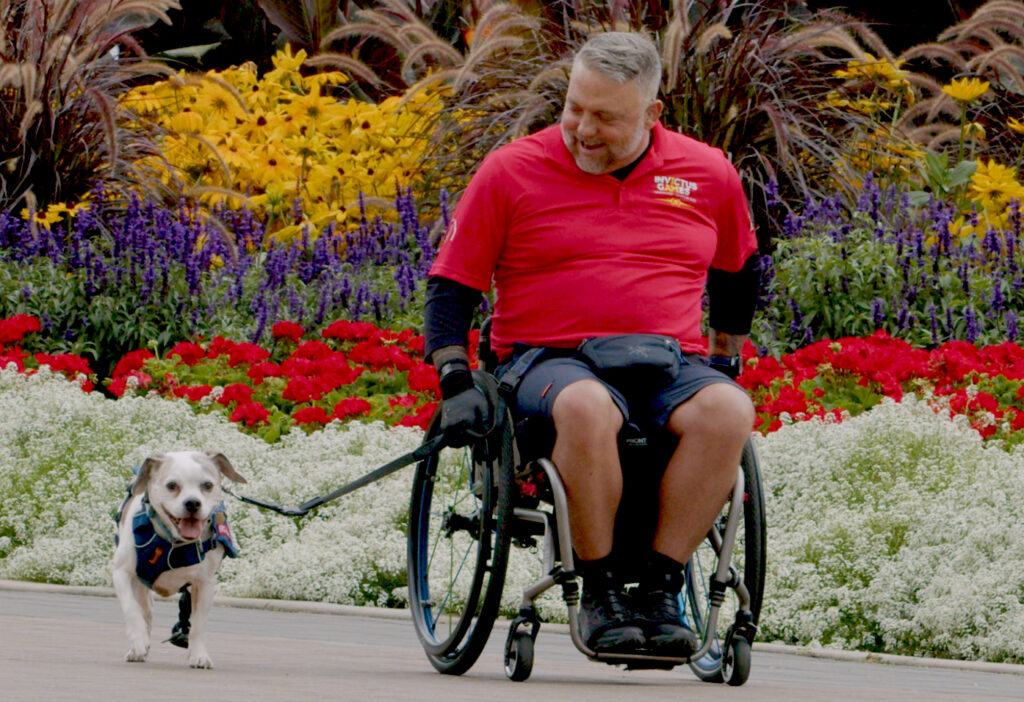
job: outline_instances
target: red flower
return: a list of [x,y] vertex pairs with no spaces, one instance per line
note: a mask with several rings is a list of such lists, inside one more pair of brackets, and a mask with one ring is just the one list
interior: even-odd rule
[[223,392],[216,402],[226,406],[232,402],[246,402],[251,400],[252,388],[242,383],[234,383],[224,387]]
[[201,385],[197,386],[181,386],[174,389],[173,394],[178,397],[185,397],[192,402],[198,402],[204,397],[210,394],[212,387],[208,385]]
[[222,354],[227,354],[238,343],[218,335],[212,341],[207,354],[209,358],[213,359]]
[[359,363],[363,363],[375,369],[380,369],[392,367],[398,370],[410,370],[414,365],[412,358],[395,345],[383,345],[378,338],[359,342],[349,353],[350,360]]
[[154,381],[151,376],[141,371],[134,371],[129,373],[117,376],[110,383],[108,388],[115,397],[122,397],[127,389],[127,386],[130,378],[134,378],[138,381],[137,388],[144,388]]
[[50,355],[42,353],[37,353],[34,358],[39,365],[48,365],[53,372],[61,372],[73,379],[77,374],[91,375],[92,371],[89,366],[87,360],[79,356],[72,354],[62,354]]
[[293,377],[287,384],[282,393],[282,397],[287,400],[297,403],[302,403],[320,400],[323,395],[324,391],[319,381],[306,377]]
[[258,385],[262,383],[266,377],[278,377],[282,375],[281,367],[276,364],[271,362],[261,362],[252,365],[245,374],[252,380],[254,385]]
[[289,358],[296,359],[320,360],[331,356],[336,352],[324,342],[316,340],[312,340],[303,343],[291,354]]
[[361,415],[369,415],[372,409],[372,404],[363,398],[351,397],[343,399],[336,404],[334,408],[334,416],[340,419],[350,416]]
[[153,353],[146,349],[138,349],[127,354],[116,364],[111,374],[115,378],[125,375],[129,375],[142,369],[146,360],[155,357]]
[[0,345],[20,342],[27,333],[41,331],[41,326],[39,321],[36,317],[25,314],[18,314],[6,319],[0,320]]
[[8,350],[4,353],[0,354],[0,370],[5,369],[10,363],[14,363],[18,372],[24,372],[25,368],[23,360],[28,356],[18,346]]
[[371,323],[363,322],[353,322],[345,320],[338,320],[330,325],[322,331],[321,335],[327,339],[335,338],[345,340],[353,340],[370,338],[380,333],[379,329]]
[[425,339],[423,335],[412,336],[405,344],[408,350],[421,356],[424,354],[425,348]]
[[269,411],[262,405],[253,401],[247,401],[238,403],[231,415],[230,420],[234,422],[243,423],[251,426],[262,423],[266,423],[269,417]]
[[294,421],[298,424],[309,424],[313,423],[322,424],[326,424],[330,422],[331,418],[323,408],[318,406],[299,409],[293,415]]
[[439,382],[438,375],[435,368],[431,365],[421,361],[413,366],[408,372],[408,383],[411,390],[418,392],[430,392],[435,394],[439,394]]
[[404,417],[397,423],[397,426],[409,426],[418,427],[426,431],[437,407],[437,402],[429,402],[418,408],[415,414]]
[[288,339],[297,344],[305,333],[302,327],[296,323],[289,321],[279,321],[272,326],[272,336],[275,338],[286,338]]
[[206,353],[201,346],[193,342],[180,342],[168,351],[167,358],[177,355],[180,359],[179,363],[189,366],[194,366],[205,357]]
[[403,395],[389,397],[388,400],[389,406],[392,408],[400,406],[403,407],[411,407],[415,405],[418,399],[414,394],[405,394]]
[[233,368],[241,363],[251,364],[263,361],[270,357],[270,352],[254,344],[247,342],[242,342],[236,344],[227,351],[229,358],[228,365]]

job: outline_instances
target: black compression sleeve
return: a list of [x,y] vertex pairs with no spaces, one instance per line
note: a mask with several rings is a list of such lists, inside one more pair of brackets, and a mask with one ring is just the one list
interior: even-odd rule
[[466,345],[474,311],[480,304],[482,295],[480,291],[452,280],[438,276],[430,276],[427,281],[424,312],[425,355],[428,362],[434,350],[452,345]]
[[736,272],[728,272],[712,268],[709,270],[707,286],[709,306],[709,326],[718,331],[729,334],[745,335],[749,334],[756,306],[761,276],[760,257],[756,252],[747,259],[742,269]]

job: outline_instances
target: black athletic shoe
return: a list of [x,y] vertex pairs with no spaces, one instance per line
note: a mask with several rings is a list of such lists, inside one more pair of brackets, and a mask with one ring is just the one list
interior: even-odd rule
[[619,652],[633,652],[645,645],[644,633],[635,623],[622,593],[615,590],[592,592],[584,589],[581,596],[578,614],[579,627],[581,636],[588,648],[598,653]]
[[636,592],[634,601],[646,641],[647,648],[654,654],[672,657],[687,657],[698,648],[698,639],[695,633],[684,624],[679,605],[678,594],[663,590],[651,590],[646,592]]

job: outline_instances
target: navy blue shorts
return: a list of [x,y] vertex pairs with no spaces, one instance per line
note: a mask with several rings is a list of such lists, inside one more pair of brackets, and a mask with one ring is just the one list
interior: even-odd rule
[[[716,383],[728,383],[742,388],[726,375],[709,367],[707,358],[698,354],[684,354],[679,371],[675,378],[644,387],[623,383],[617,387],[599,377],[585,361],[571,357],[558,357],[541,360],[530,368],[522,379],[515,396],[515,403],[518,417],[533,420],[540,418],[551,421],[553,403],[559,392],[571,383],[585,379],[595,380],[605,386],[622,412],[625,422],[638,425],[665,428],[672,412],[706,386]],[[504,365],[496,369],[499,379],[508,365]]]

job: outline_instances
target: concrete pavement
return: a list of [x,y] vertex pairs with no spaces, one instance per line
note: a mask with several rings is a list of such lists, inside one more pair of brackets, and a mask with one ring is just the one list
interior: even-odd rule
[[[129,664],[122,661],[126,645],[119,607],[108,588],[72,588],[0,581],[0,699],[5,700],[302,700],[493,700],[663,700],[869,700],[873,702],[917,700],[1024,700],[1024,666],[985,664],[820,652],[813,658],[794,648],[756,644],[751,680],[741,688],[701,683],[687,670],[630,672],[588,662],[572,647],[562,627],[545,624],[538,639],[535,672],[527,683],[512,683],[504,677],[501,660],[506,627],[499,622],[481,659],[469,673],[459,678],[437,674],[425,659],[406,612],[303,603],[220,598],[212,617],[210,641],[215,667],[212,671],[189,670],[184,650],[155,642],[147,664]],[[165,639],[177,615],[174,601],[157,601],[153,639]]]

